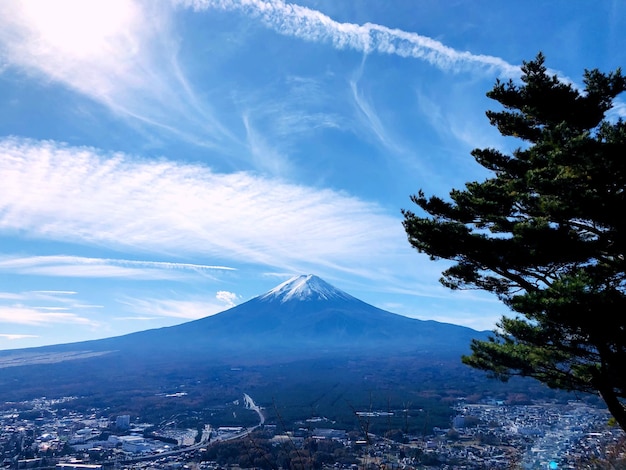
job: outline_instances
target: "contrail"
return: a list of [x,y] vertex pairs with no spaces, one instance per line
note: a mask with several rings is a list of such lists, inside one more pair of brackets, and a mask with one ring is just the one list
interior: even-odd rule
[[520,75],[519,65],[513,65],[498,57],[455,50],[431,38],[414,33],[370,23],[361,25],[350,23],[341,23],[316,10],[278,0],[173,0],[175,4],[199,11],[214,9],[229,11],[240,11],[258,19],[270,28],[284,35],[296,37],[313,42],[331,43],[337,49],[350,49],[368,54],[372,53],[393,54],[402,57],[419,59],[443,70],[457,72],[477,69],[507,77],[515,78]]

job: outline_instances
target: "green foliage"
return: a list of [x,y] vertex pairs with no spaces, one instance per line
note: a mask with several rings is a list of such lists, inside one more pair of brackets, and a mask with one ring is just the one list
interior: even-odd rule
[[514,314],[503,318],[489,341],[473,341],[471,355],[464,357],[464,362],[504,381],[514,375],[534,377],[553,388],[586,392],[598,392],[621,427],[626,429],[626,415],[623,404],[626,399],[626,216],[626,125],[621,119],[610,121],[605,118],[616,97],[626,89],[626,81],[620,70],[607,74],[594,70],[584,72],[584,89],[580,90],[548,73],[541,53],[535,60],[522,64],[522,84],[498,81],[487,95],[501,104],[503,110],[486,112],[490,122],[504,135],[521,139],[523,144],[508,156],[493,148],[473,150],[472,155],[479,164],[492,172],[493,176],[481,182],[468,182],[462,190],[452,189],[449,199],[426,197],[422,191],[411,199],[425,214],[420,215],[404,210],[404,226],[411,244],[433,260],[444,259],[452,261],[452,266],[443,272],[442,283],[452,289],[481,289],[495,294]]

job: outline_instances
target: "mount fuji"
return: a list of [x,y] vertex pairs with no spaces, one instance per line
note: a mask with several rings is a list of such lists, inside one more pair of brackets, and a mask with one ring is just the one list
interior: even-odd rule
[[465,327],[433,321],[423,321],[388,312],[368,304],[331,285],[315,275],[303,275],[292,278],[264,294],[221,313],[172,327],[146,331],[109,339],[82,344],[107,349],[142,351],[158,348],[160,352],[181,354],[186,351],[194,354],[203,351],[217,360],[236,357],[247,362],[274,360],[285,358],[310,358],[332,354],[367,355],[388,354],[395,352],[411,352],[415,354],[432,354],[458,357],[467,352],[472,338],[482,337],[486,334]]
[[8,393],[15,397],[22,387],[36,393],[62,390],[66,393],[101,388],[104,383],[119,390],[141,383],[145,387],[164,388],[163,382],[168,377],[187,380],[215,375],[217,368],[227,369],[245,367],[291,367],[298,362],[298,370],[304,370],[316,361],[369,364],[375,361],[379,369],[394,361],[432,365],[443,362],[459,365],[461,355],[468,352],[472,338],[484,339],[488,334],[456,325],[413,319],[376,308],[336,288],[314,275],[293,277],[266,293],[221,313],[171,327],[150,330],[99,340],[20,350],[0,351],[0,398]]

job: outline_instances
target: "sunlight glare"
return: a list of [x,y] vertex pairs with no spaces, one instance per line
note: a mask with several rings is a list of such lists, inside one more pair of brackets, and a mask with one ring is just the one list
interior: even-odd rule
[[[113,0],[95,1],[73,0],[58,0],[54,2],[47,0],[30,0],[21,3],[23,15],[32,32],[36,35],[42,49],[49,49],[58,54],[78,59],[104,55],[109,49],[117,47],[119,41],[128,42],[128,36],[137,17],[136,7],[131,0]],[[126,51],[132,54],[133,50]]]

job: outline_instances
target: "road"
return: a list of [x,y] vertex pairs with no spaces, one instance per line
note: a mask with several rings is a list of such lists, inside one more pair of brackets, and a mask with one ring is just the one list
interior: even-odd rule
[[257,428],[264,424],[265,420],[264,414],[262,412],[261,407],[258,406],[248,394],[244,393],[244,397],[245,407],[248,409],[255,411],[258,415],[260,420],[259,425],[254,428]]
[[119,461],[120,464],[126,464],[136,462],[152,460],[184,453],[197,450],[208,445],[218,442],[228,441],[242,438],[246,436],[263,425],[265,421],[265,417],[260,406],[259,407],[248,394],[244,393],[244,404],[245,408],[256,412],[259,417],[259,424],[250,428],[246,428],[239,433],[223,439],[217,438],[210,443],[206,440],[203,440],[196,444],[179,449],[155,454],[145,455],[134,457],[130,459]]

